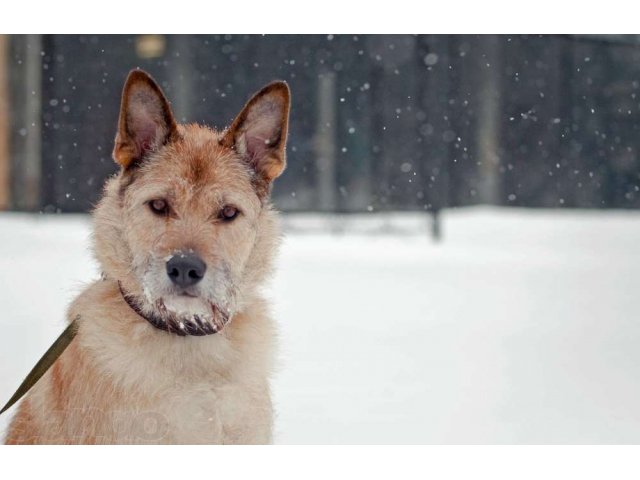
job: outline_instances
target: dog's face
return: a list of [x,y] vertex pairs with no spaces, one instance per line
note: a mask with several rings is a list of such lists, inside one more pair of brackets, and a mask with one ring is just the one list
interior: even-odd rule
[[97,256],[107,275],[121,282],[125,290],[135,297],[141,310],[175,331],[197,334],[214,333],[220,330],[252,294],[269,267],[277,237],[274,215],[268,200],[271,183],[284,170],[289,101],[289,89],[283,82],[271,83],[252,98],[226,131],[220,132],[198,125],[177,126],[166,99],[157,85],[145,72],[133,71],[125,84],[113,157],[121,167],[121,173],[107,184],[104,197],[96,210],[95,248]]

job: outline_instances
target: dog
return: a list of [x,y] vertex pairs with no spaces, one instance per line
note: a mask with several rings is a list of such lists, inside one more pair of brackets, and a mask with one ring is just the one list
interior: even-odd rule
[[123,90],[113,157],[121,169],[105,183],[103,195],[93,212],[93,252],[103,273],[101,279],[89,285],[70,305],[67,319],[78,324],[76,337],[20,404],[6,437],[7,444],[157,444],[263,444],[272,442],[273,412],[269,383],[274,364],[276,331],[260,287],[270,275],[281,237],[277,213],[270,202],[271,184],[284,170],[291,93],[285,81],[270,83],[252,97],[226,130],[220,131],[198,124],[178,125],[162,89],[147,73],[137,69],[129,73]]

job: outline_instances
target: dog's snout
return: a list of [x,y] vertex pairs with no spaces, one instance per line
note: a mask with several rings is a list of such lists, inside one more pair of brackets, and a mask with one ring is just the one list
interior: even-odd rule
[[170,258],[166,263],[166,268],[167,274],[173,283],[184,288],[197,284],[204,276],[207,267],[205,262],[197,255],[193,253],[177,253]]

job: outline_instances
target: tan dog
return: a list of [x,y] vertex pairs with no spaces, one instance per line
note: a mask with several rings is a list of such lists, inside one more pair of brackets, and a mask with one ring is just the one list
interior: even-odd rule
[[224,133],[197,125],[178,125],[160,88],[145,72],[132,71],[125,84],[113,156],[122,169],[106,183],[104,195],[94,213],[94,251],[105,278],[90,285],[70,306],[68,320],[78,318],[79,332],[68,348],[23,400],[8,432],[7,443],[269,443],[272,435],[272,409],[269,386],[274,344],[274,327],[259,289],[272,267],[272,261],[280,239],[277,217],[269,202],[271,183],[284,169],[290,95],[285,82],[271,83],[254,96]]

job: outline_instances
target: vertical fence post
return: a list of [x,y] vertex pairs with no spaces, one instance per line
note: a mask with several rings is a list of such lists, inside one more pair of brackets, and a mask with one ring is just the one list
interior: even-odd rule
[[8,57],[7,53],[8,45],[8,35],[0,35],[0,210],[8,209],[11,195],[10,188],[10,175],[9,128],[9,103],[8,80]]
[[41,58],[42,42],[41,35],[27,35],[27,41],[25,87],[27,96],[25,105],[27,117],[26,116],[27,139],[23,161],[25,165],[25,207],[29,209],[38,209],[40,205],[40,186],[42,159],[41,145],[42,91],[42,62]]
[[500,109],[500,96],[501,70],[499,53],[500,45],[500,37],[496,35],[482,35],[477,39],[485,55],[478,60],[479,81],[480,85],[478,99],[478,113],[476,138],[480,175],[478,190],[479,201],[486,204],[494,205],[499,203],[500,188],[499,159]]
[[12,64],[16,71],[11,77],[11,92],[17,100],[12,105],[11,113],[13,126],[11,152],[10,156],[12,172],[11,178],[12,192],[11,205],[15,208],[22,210],[38,210],[41,206],[41,192],[42,158],[41,154],[42,132],[41,124],[42,118],[42,35],[31,34],[11,37],[11,43],[16,55],[22,62],[18,65]]
[[318,110],[315,142],[316,158],[318,173],[318,182],[319,210],[333,213],[336,209],[336,131],[337,127],[336,96],[336,75],[331,72],[325,72],[318,77]]
[[431,214],[431,236],[437,242],[442,239],[441,211],[449,205],[449,163],[451,158],[450,143],[445,142],[445,136],[450,135],[452,121],[449,100],[455,92],[451,75],[452,56],[450,52],[453,41],[450,35],[420,35],[419,40],[419,60],[423,68],[421,75],[424,79],[419,93],[420,106],[425,115],[419,128],[421,136],[424,159],[423,174],[425,186],[425,202],[428,202],[428,210]]
[[192,93],[194,89],[192,85],[193,77],[197,71],[193,67],[193,62],[191,58],[191,36],[182,34],[170,37],[171,52],[173,53],[174,68],[170,69],[170,86],[173,91],[173,106],[174,112],[180,123],[186,123],[191,121],[191,116],[193,105]]

